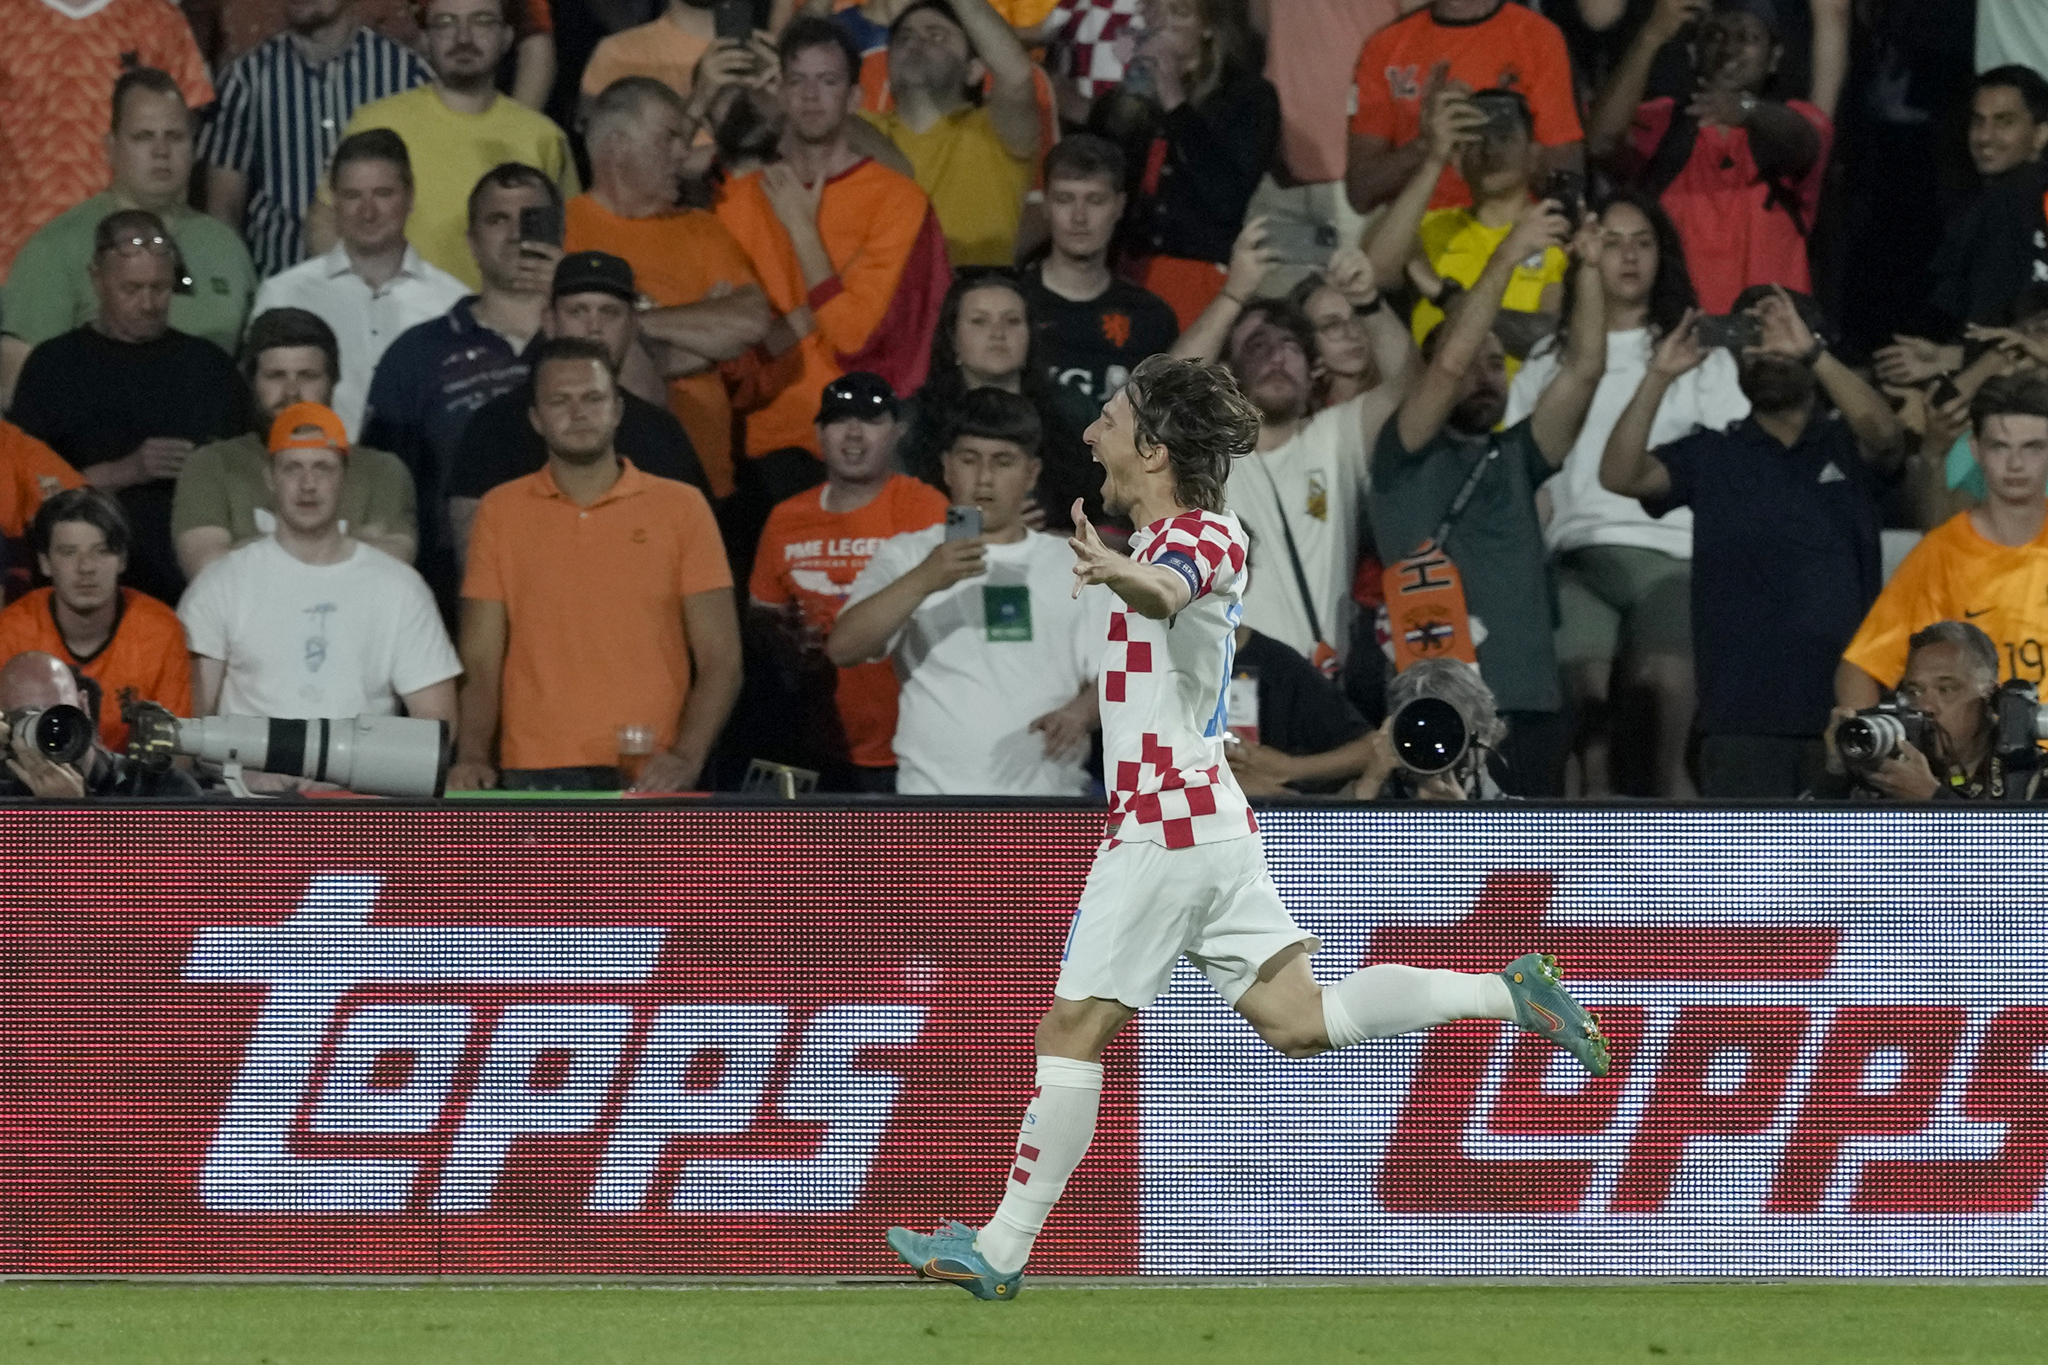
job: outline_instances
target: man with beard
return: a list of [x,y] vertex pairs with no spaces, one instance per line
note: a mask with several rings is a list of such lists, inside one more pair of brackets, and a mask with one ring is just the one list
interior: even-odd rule
[[[420,12],[427,56],[435,81],[363,106],[348,121],[344,138],[377,127],[399,133],[421,173],[405,234],[426,260],[476,289],[485,277],[470,242],[469,194],[480,178],[500,164],[514,161],[538,168],[568,198],[581,187],[566,135],[551,120],[498,91],[495,82],[499,62],[514,43],[514,27],[507,17],[514,0],[428,0]],[[307,254],[329,251],[336,239],[331,188],[323,184],[307,212],[305,233]]]
[[710,506],[700,491],[643,473],[618,455],[613,441],[624,410],[610,351],[595,339],[567,337],[546,341],[534,355],[531,421],[548,446],[547,467],[487,492],[474,518],[463,594],[461,650],[465,676],[451,789],[562,790],[618,788],[621,728],[653,730],[657,746],[634,785],[636,790],[677,791],[693,788],[739,691],[742,667],[731,575]]
[[1355,248],[1334,255],[1326,277],[1363,320],[1382,384],[1348,401],[1316,413],[1310,403],[1314,331],[1301,311],[1285,300],[1252,299],[1274,264],[1274,253],[1264,244],[1264,219],[1255,219],[1238,238],[1225,288],[1173,347],[1173,357],[1206,362],[1221,354],[1238,386],[1260,415],[1256,452],[1232,464],[1226,490],[1227,503],[1253,541],[1261,566],[1244,591],[1244,625],[1287,644],[1331,674],[1350,649],[1354,608],[1350,592],[1359,557],[1364,494],[1369,481],[1369,454],[1387,418],[1408,391],[1419,366],[1405,325],[1380,296],[1369,260]]
[[[1009,26],[985,0],[918,0],[897,17],[890,29],[888,76],[894,107],[865,115],[908,158],[939,219],[954,266],[1012,264],[1018,225],[1041,142],[1031,58]],[[986,97],[975,99],[987,79]]]
[[[1606,243],[1598,220],[1590,215],[1574,230],[1552,200],[1531,205],[1495,251],[1470,293],[1423,345],[1427,368],[1403,400],[1396,418],[1381,429],[1374,452],[1367,506],[1379,553],[1390,564],[1429,542],[1446,552],[1460,572],[1480,671],[1511,729],[1499,752],[1506,768],[1498,778],[1509,795],[1560,796],[1568,737],[1553,637],[1555,610],[1534,490],[1561,465],[1577,438],[1606,365],[1605,293],[1600,266]],[[1493,326],[1518,263],[1569,239],[1578,262],[1562,364],[1525,421],[1496,431],[1507,405],[1506,352]]]
[[206,161],[206,208],[213,216],[242,231],[261,277],[274,276],[304,259],[302,220],[345,125],[359,107],[428,83],[434,75],[421,56],[359,20],[356,0],[283,0],[285,30],[235,60],[221,76],[218,107],[200,135],[199,151]]
[[1825,760],[1819,734],[1829,722],[1837,664],[1881,587],[1877,485],[1902,454],[1902,427],[1882,397],[1828,352],[1813,301],[1776,286],[1746,289],[1735,305],[1758,322],[1761,338],[1739,356],[1739,381],[1752,406],[1751,416],[1720,432],[1705,430],[1649,451],[1653,422],[1667,389],[1707,357],[1693,316],[1659,342],[1638,392],[1618,421],[1603,453],[1600,482],[1610,492],[1638,498],[1652,514],[1687,505],[1694,511],[1693,628],[1698,693],[1699,791],[1709,798],[1790,798],[1811,787]]

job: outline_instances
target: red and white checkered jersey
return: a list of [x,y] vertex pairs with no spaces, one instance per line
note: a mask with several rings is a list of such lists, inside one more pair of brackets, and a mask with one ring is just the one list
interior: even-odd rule
[[1052,41],[1052,65],[1056,74],[1072,77],[1079,92],[1088,99],[1117,85],[1122,80],[1139,32],[1138,23],[1142,0],[1068,0],[1055,9],[1050,17],[1060,24]]
[[1225,841],[1256,832],[1256,822],[1224,756],[1228,693],[1246,576],[1248,540],[1235,515],[1194,510],[1147,525],[1131,539],[1130,554],[1137,562],[1168,568],[1185,578],[1192,592],[1190,604],[1171,620],[1153,620],[1115,600],[1099,680],[1105,771],[1110,797],[1109,843],[1148,841],[1173,849]]

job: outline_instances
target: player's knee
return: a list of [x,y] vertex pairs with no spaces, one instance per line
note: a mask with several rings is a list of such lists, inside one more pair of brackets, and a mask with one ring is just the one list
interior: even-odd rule
[[1329,1044],[1321,1028],[1305,1028],[1284,1024],[1255,1025],[1255,1030],[1264,1042],[1285,1057],[1298,1060],[1313,1057],[1328,1049]]

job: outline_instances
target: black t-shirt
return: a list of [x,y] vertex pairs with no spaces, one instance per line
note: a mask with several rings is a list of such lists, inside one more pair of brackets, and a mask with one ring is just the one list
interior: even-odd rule
[[[137,344],[114,341],[87,325],[36,346],[23,367],[9,414],[14,422],[80,469],[127,457],[147,438],[182,438],[200,446],[248,431],[251,409],[246,388],[230,357],[209,341],[172,330],[154,341]],[[122,490],[118,495],[135,529],[126,582],[174,606],[185,584],[172,547],[171,516],[175,479],[157,479]]]
[[1096,299],[1075,303],[1046,288],[1035,268],[1024,273],[1021,281],[1040,356],[1056,382],[1074,389],[1098,404],[1106,402],[1143,358],[1168,351],[1179,338],[1177,315],[1162,298],[1137,285],[1117,277]]
[[1945,325],[1944,337],[1956,337],[1966,322],[2002,326],[2011,320],[2013,305],[2029,283],[2041,280],[2045,273],[2036,266],[2037,244],[2044,241],[2043,176],[2040,163],[2029,163],[1985,182],[1976,196],[1950,220],[1929,267],[1935,283],[1928,300]]
[[[448,477],[448,497],[479,498],[499,485],[538,471],[547,464],[547,448],[528,417],[533,394],[530,380],[480,407],[463,433]],[[672,414],[630,393],[624,393],[624,414],[614,440],[615,451],[649,474],[692,485],[710,499],[713,495],[697,455],[684,429]]]
[[1835,667],[1881,588],[1877,480],[1847,426],[1836,413],[1818,411],[1789,450],[1749,417],[1722,432],[1702,431],[1654,451],[1671,478],[1671,493],[1652,513],[1688,505],[1694,513],[1691,597],[1700,730],[1709,735],[1816,737],[1824,730],[1833,703]]
[[[1351,742],[1371,728],[1341,692],[1304,657],[1281,642],[1253,631],[1236,650],[1234,672],[1256,674],[1259,705],[1259,742],[1292,756],[1319,754]],[[1303,791],[1334,790],[1341,782],[1296,785]]]

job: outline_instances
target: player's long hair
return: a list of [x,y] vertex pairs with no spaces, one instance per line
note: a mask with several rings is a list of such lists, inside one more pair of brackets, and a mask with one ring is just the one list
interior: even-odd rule
[[1175,478],[1176,500],[1184,506],[1217,513],[1225,509],[1224,491],[1232,461],[1255,450],[1260,427],[1259,414],[1224,366],[1183,361],[1163,354],[1149,357],[1134,369],[1125,387],[1135,419],[1135,436],[1140,449],[1162,445],[1168,452]]

